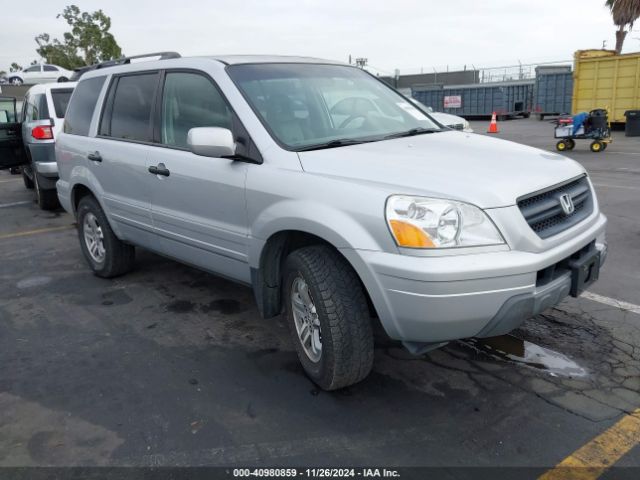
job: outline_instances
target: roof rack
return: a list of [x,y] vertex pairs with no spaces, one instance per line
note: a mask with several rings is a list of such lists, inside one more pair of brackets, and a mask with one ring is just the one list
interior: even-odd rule
[[163,52],[158,52],[125,57],[106,61],[75,69],[71,79],[71,81],[76,81],[86,72],[98,69],[121,65],[130,64],[131,60],[152,57],[159,57],[158,60],[181,58],[179,53],[171,51],[165,51]]

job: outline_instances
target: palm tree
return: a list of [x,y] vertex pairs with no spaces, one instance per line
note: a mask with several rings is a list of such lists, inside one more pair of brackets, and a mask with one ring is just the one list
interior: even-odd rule
[[[627,34],[633,27],[634,22],[640,17],[640,0],[606,0],[605,4],[611,11],[614,23],[619,28],[616,32],[616,43],[615,50],[617,54],[621,54],[623,43]],[[624,29],[628,26],[628,30]]]

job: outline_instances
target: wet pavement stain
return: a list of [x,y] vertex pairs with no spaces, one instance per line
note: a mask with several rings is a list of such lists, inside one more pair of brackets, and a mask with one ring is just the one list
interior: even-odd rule
[[523,365],[548,372],[552,376],[575,378],[587,377],[588,371],[563,354],[511,335],[502,336],[479,339],[471,339],[460,342],[495,359]]
[[195,305],[193,302],[185,300],[176,300],[165,305],[166,311],[173,313],[186,313],[194,311]]
[[129,303],[133,300],[125,291],[120,289],[120,290],[109,291],[102,294],[102,305],[108,306],[111,305],[124,305]]
[[212,311],[216,311],[221,313],[225,315],[230,315],[235,314],[241,312],[242,308],[241,304],[237,300],[231,299],[221,299],[212,301],[207,305],[200,306],[203,313],[208,313]]

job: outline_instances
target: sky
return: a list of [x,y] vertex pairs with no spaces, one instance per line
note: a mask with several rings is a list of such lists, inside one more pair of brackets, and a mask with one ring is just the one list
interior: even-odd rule
[[[497,66],[571,60],[574,50],[603,47],[614,48],[616,31],[603,0],[538,0],[531,2],[520,0],[450,0],[445,2],[428,0],[178,0],[101,0],[33,0],[24,3],[13,0],[0,0],[0,70],[7,70],[13,60],[24,66],[36,58],[34,36],[44,32],[60,39],[68,27],[64,20],[55,18],[72,1],[83,10],[92,11],[102,8],[112,19],[112,32],[125,53],[129,55],[166,50],[179,51],[183,56],[217,54],[292,54],[347,61],[349,56],[367,58],[372,71],[388,75],[399,69],[401,74],[425,71]],[[625,43],[625,52],[640,51],[640,21]]]

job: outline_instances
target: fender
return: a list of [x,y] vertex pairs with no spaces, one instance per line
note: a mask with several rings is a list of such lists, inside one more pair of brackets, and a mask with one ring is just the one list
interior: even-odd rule
[[[248,260],[251,268],[258,268],[263,248],[270,237],[280,232],[287,231],[298,231],[314,235],[324,240],[336,248],[343,249],[388,250],[389,244],[384,247],[379,244],[374,235],[347,213],[332,206],[312,200],[285,200],[275,203],[263,210],[259,214],[251,223],[251,240],[249,244]],[[381,223],[381,229],[386,227]]]
[[[71,170],[69,178],[69,189],[71,202],[71,206],[73,210],[72,214],[76,216],[75,201],[76,187],[81,185],[90,190],[107,216],[107,218],[110,218],[110,212],[104,202],[104,191],[100,183],[94,174],[84,165],[76,165]],[[118,227],[117,222],[109,222],[110,227],[118,238],[122,238],[122,234]]]

